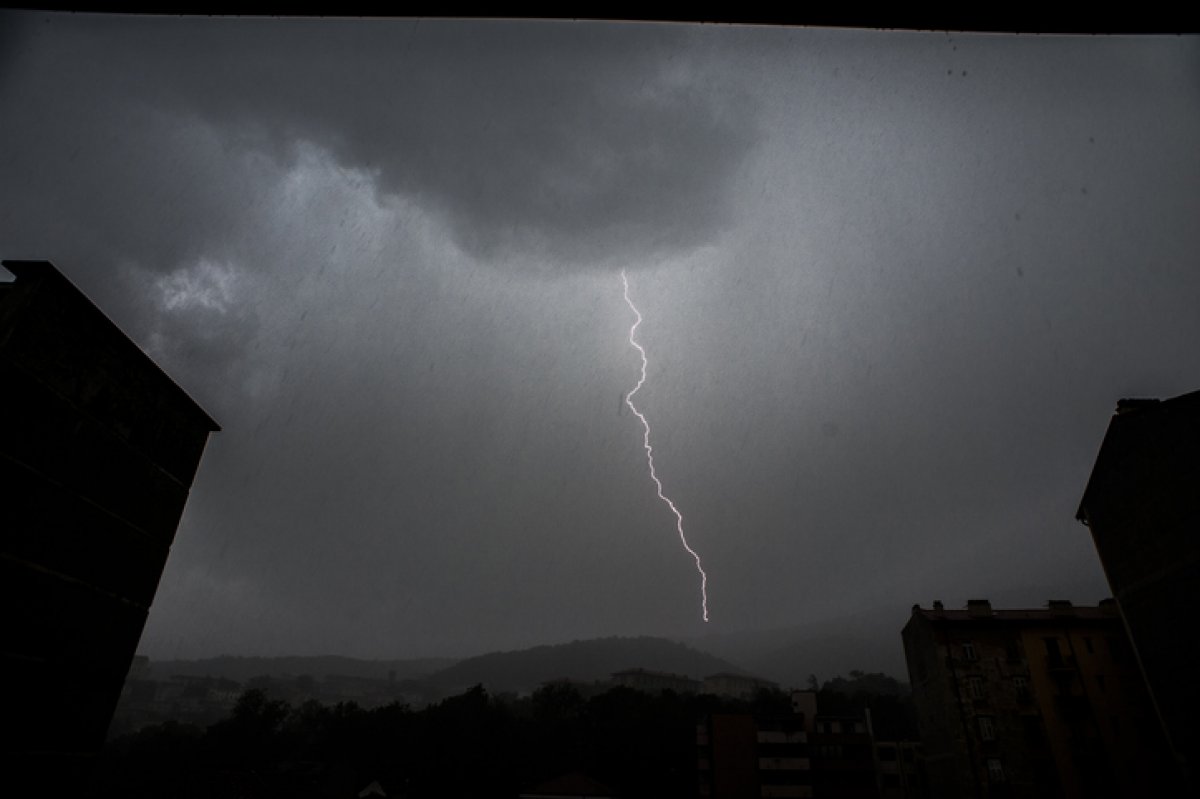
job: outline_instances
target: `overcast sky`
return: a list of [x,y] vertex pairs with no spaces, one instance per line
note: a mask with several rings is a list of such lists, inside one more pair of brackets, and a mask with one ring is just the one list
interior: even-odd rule
[[[1109,593],[1086,529],[1072,518],[1117,398],[1174,396],[1200,387],[1200,39],[1183,37],[1037,37],[639,24],[172,19],[5,13],[0,23],[0,256],[52,260],[224,426],[209,442],[140,649],[155,658],[231,654],[457,655],[604,635],[688,636],[855,618],[896,619],[895,639],[912,603],[980,597],[1037,607],[1053,596],[1093,603]],[[650,363],[637,403],[650,422],[658,472],[707,571],[710,623],[701,621],[699,577],[648,477],[640,424],[621,401],[639,377],[620,271],[645,319],[638,333]]]

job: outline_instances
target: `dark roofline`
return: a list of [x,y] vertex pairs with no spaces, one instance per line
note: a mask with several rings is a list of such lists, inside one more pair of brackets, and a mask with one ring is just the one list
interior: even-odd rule
[[1163,400],[1150,398],[1127,398],[1118,400],[1116,408],[1111,416],[1078,507],[1075,516],[1077,521],[1088,524],[1086,508],[1093,490],[1101,480],[1101,476],[1116,456],[1115,450],[1120,446],[1116,441],[1121,435],[1116,431],[1127,426],[1131,418],[1142,417],[1148,414],[1168,413],[1184,405],[1196,404],[1200,405],[1200,390]]
[[985,615],[966,609],[926,609],[914,604],[911,616],[919,616],[933,623],[1007,624],[1030,623],[1060,623],[1066,621],[1100,621],[1120,618],[1115,601],[1110,598],[1095,606],[1080,606],[1056,603],[1050,607],[1029,609],[996,609]]
[[210,432],[219,432],[222,427],[181,387],[82,291],[77,287],[50,261],[32,260],[2,260],[0,264],[14,275],[19,282],[28,280],[32,283],[45,282],[64,292],[78,297],[86,307],[91,309],[95,320],[109,329],[119,339],[127,342],[129,347],[146,363],[158,372],[179,397],[204,423]]

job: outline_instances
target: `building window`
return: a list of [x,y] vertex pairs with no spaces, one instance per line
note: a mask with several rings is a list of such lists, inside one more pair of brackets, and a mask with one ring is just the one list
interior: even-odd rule
[[1028,682],[1026,677],[1019,675],[1013,677],[1012,680],[1018,701],[1027,701],[1030,697]]
[[978,657],[972,642],[964,642],[962,645],[963,658],[968,661],[974,661],[978,659]]
[[996,739],[993,718],[989,716],[980,716],[978,719],[978,725],[981,738],[984,741],[993,741]]
[[971,699],[976,700],[981,700],[985,697],[982,678],[977,677],[970,677],[968,680],[968,693]]
[[1039,748],[1045,746],[1045,734],[1042,721],[1039,716],[1031,715],[1021,715],[1021,719],[1023,726],[1026,744],[1030,748]]
[[1063,659],[1058,638],[1048,637],[1043,639],[1049,666],[1054,667],[1061,667],[1063,664]]
[[999,758],[987,758],[988,777],[990,782],[995,783],[1004,783],[1005,777],[1003,767]]

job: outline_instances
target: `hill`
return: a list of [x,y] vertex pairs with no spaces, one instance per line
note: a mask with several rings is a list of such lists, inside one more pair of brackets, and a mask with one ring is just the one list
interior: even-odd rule
[[747,673],[727,661],[677,642],[651,637],[624,638],[611,637],[505,652],[496,652],[466,659],[429,676],[428,682],[443,690],[452,691],[480,683],[492,691],[532,691],[542,683],[557,679],[592,681],[607,680],[613,672],[633,668],[682,674],[697,679],[719,672]]
[[815,674],[821,682],[854,670],[885,673],[904,680],[908,678],[899,631],[907,619],[904,614],[889,613],[877,615],[863,613],[821,622],[782,628],[714,634],[687,640],[687,644],[715,655],[742,664],[754,674],[778,682],[783,688],[800,688],[806,685],[810,674]]
[[397,680],[421,679],[456,662],[448,658],[436,658],[397,660],[366,660],[337,656],[305,656],[253,657],[221,656],[196,660],[151,661],[149,668],[152,679],[166,680],[175,675],[221,677],[244,683],[253,677],[267,675],[277,678],[307,675],[320,679],[328,675],[333,675],[386,680],[393,671]]

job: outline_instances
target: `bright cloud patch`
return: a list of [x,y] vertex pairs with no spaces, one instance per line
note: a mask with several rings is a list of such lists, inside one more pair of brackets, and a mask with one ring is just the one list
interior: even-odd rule
[[238,275],[232,266],[202,260],[190,267],[178,269],[159,278],[156,283],[162,306],[166,311],[188,310],[196,307],[225,314],[234,300],[234,290]]

